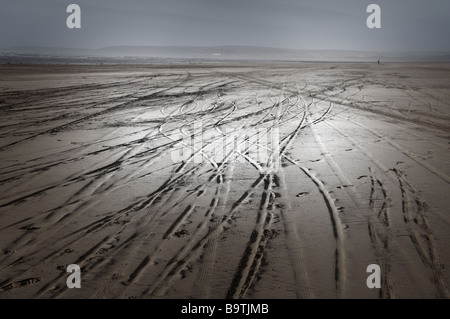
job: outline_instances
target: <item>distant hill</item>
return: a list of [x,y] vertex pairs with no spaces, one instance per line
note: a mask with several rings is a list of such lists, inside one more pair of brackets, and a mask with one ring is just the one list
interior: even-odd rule
[[0,59],[4,61],[15,57],[39,59],[71,59],[76,61],[93,59],[97,61],[103,58],[114,59],[119,62],[144,63],[156,59],[194,60],[199,61],[307,61],[340,62],[376,62],[379,58],[383,62],[450,62],[450,52],[438,52],[434,53],[420,52],[376,52],[329,50],[300,50],[264,47],[242,46],[218,46],[202,47],[180,46],[113,46],[96,49],[75,49],[60,47],[13,47],[0,49]]
[[154,57],[179,58],[200,59],[227,60],[256,60],[279,61],[332,61],[347,60],[353,57],[360,59],[373,59],[377,55],[362,52],[340,51],[306,51],[290,49],[264,47],[244,46],[226,46],[198,47],[168,46],[164,47],[146,46],[116,46],[114,47],[107,47],[95,50],[95,53],[107,56],[131,56]]

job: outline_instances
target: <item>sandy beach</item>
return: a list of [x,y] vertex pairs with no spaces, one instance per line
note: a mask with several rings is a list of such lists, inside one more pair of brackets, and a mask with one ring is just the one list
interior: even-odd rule
[[[203,64],[148,65],[0,65],[0,298],[254,298],[449,298],[450,272],[450,64],[304,63],[207,63]],[[81,266],[81,289],[68,289],[66,267],[72,263]],[[381,266],[381,287],[370,289],[366,284],[369,264]]]

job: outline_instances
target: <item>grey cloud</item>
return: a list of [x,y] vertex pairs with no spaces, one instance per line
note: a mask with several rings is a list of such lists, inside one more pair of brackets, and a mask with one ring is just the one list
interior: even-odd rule
[[[78,30],[68,30],[65,25],[67,14],[64,9],[73,1],[55,1],[7,0],[2,2],[2,9],[0,13],[0,46],[57,46],[98,48],[103,46],[120,45],[254,45],[306,49],[385,50],[450,50],[450,42],[446,33],[450,28],[450,2],[446,0],[423,1],[413,0],[375,0],[371,1],[349,0],[318,0],[314,1],[292,0],[230,0],[226,1],[204,0],[131,0],[127,1],[109,0],[73,0],[82,7],[82,28]],[[367,5],[374,2],[382,7],[382,29],[370,31],[365,25]]]

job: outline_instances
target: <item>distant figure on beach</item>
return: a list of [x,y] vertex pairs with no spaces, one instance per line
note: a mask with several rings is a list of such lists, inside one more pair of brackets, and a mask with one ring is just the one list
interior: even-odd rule
[[377,61],[378,65],[380,65],[380,60]]

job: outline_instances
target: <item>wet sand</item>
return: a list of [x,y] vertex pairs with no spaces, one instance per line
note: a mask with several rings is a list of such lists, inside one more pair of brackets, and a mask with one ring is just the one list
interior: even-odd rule
[[[237,64],[187,65],[0,65],[0,298],[420,298],[449,298],[450,278],[450,196],[450,64],[391,64],[323,63]],[[67,289],[67,265],[78,264],[81,268],[81,289]],[[381,271],[381,289],[369,289],[366,284],[368,265],[379,264]]]

